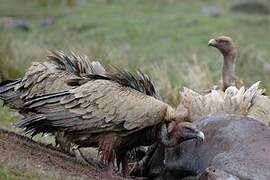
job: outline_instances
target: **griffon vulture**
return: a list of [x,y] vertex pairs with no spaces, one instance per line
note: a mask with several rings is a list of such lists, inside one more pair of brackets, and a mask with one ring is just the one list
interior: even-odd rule
[[[29,77],[29,72],[20,80],[4,83],[0,86],[1,97],[8,105],[12,107],[13,97],[21,100],[20,107],[14,102],[16,108],[25,116],[16,126],[23,128],[24,132],[33,136],[39,133],[49,133],[54,134],[61,148],[68,152],[78,152],[78,148],[83,147],[93,147],[98,146],[102,161],[107,164],[111,163],[116,159],[119,165],[121,162],[124,175],[127,171],[127,165],[126,152],[135,147],[142,145],[150,145],[155,142],[159,141],[166,146],[173,146],[186,140],[195,138],[204,139],[203,133],[188,123],[175,123],[174,121],[183,121],[181,113],[179,114],[169,105],[158,99],[159,96],[150,78],[146,75],[140,72],[135,75],[127,72],[121,71],[114,73],[106,73],[104,70],[95,72],[95,68],[87,63],[82,63],[74,68],[73,64],[78,61],[71,61],[69,57],[63,55],[59,57],[54,54],[53,58],[57,60],[58,66],[63,67],[63,76],[67,73],[71,72],[71,77],[67,78],[62,78],[58,75],[51,80],[44,78],[49,76],[37,73]],[[32,93],[33,88],[27,87],[35,87],[40,84],[42,88]],[[85,74],[82,75],[77,72],[78,69]],[[86,62],[80,56],[81,62]],[[44,80],[47,84],[42,86]],[[50,90],[55,85],[57,88]],[[67,64],[60,62],[68,62]],[[77,56],[74,55],[75,60]],[[86,71],[92,69],[92,71]]]
[[238,88],[239,88],[243,85],[243,81],[238,77],[235,74],[235,64],[237,52],[237,46],[231,38],[227,36],[222,36],[212,39],[209,40],[208,45],[216,48],[222,53],[223,57],[222,79],[223,83],[222,88],[224,92],[229,86],[235,86]]

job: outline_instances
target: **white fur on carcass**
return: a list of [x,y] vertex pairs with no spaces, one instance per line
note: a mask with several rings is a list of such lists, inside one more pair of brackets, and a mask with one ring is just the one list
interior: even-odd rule
[[199,120],[203,118],[211,115],[226,114],[237,114],[242,115],[256,119],[267,124],[270,124],[270,100],[268,96],[262,95],[263,91],[262,89],[259,89],[260,82],[255,82],[251,87],[245,90],[244,86],[239,89],[232,86],[226,89],[226,91],[224,92],[220,90],[212,90],[209,94],[202,95],[190,89],[184,87],[183,91],[180,92],[181,99],[180,103],[178,107],[185,107],[188,111],[188,120],[192,122]]

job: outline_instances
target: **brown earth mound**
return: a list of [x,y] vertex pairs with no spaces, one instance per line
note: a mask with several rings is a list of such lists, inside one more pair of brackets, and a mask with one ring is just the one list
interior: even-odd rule
[[90,180],[104,179],[102,180],[108,179],[112,180],[117,179],[125,179],[118,176],[108,172],[97,172],[95,168],[87,165],[82,164],[73,157],[66,154],[57,150],[56,148],[39,143],[32,140],[28,138],[6,130],[0,129],[0,166],[7,167],[14,169],[19,169],[22,171],[28,171],[33,172],[37,174],[46,176],[57,179],[92,179]]

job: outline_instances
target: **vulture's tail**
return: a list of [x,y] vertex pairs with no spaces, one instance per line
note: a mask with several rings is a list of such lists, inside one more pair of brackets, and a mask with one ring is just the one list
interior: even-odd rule
[[[67,91],[61,91],[63,92],[52,93],[44,95],[30,99],[25,103],[24,104],[24,108],[25,112],[32,112],[15,125],[15,126],[22,129],[25,134],[30,134],[32,137],[40,133],[52,133],[56,130],[60,128],[61,128],[61,123],[60,125],[54,120],[60,117],[58,116],[65,116],[66,114],[64,110],[64,107],[58,107],[54,106],[54,103],[58,103],[63,97],[64,96],[69,94],[69,92]],[[46,106],[46,111],[48,114],[46,117],[36,109],[40,108],[44,108],[42,107]],[[50,120],[46,119],[49,117]]]
[[23,105],[23,103],[21,99],[20,98],[20,92],[17,91],[15,87],[22,81],[19,79],[15,80],[7,80],[0,83],[0,99],[4,101],[4,105],[6,105],[12,108],[16,109],[20,109]]
[[46,132],[49,133],[50,131],[50,129],[48,129],[48,121],[43,121],[47,119],[44,116],[40,115],[32,115],[34,116],[29,116],[22,119],[22,120],[15,124],[16,127],[23,129],[22,132],[26,134],[30,134],[32,137],[42,132]]

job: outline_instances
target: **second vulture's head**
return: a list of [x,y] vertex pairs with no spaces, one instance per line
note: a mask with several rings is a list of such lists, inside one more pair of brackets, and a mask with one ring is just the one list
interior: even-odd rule
[[160,135],[161,143],[167,147],[172,147],[183,142],[187,140],[193,139],[197,139],[203,141],[204,141],[205,137],[203,132],[193,126],[192,125],[191,123],[187,122],[183,122],[177,123],[174,121],[173,121],[168,124],[164,124],[161,129]]
[[231,38],[227,36],[219,36],[219,37],[212,39],[211,38],[208,42],[208,46],[211,46],[217,48],[224,56],[229,55],[234,55],[236,54],[237,46],[233,41],[232,38]]

